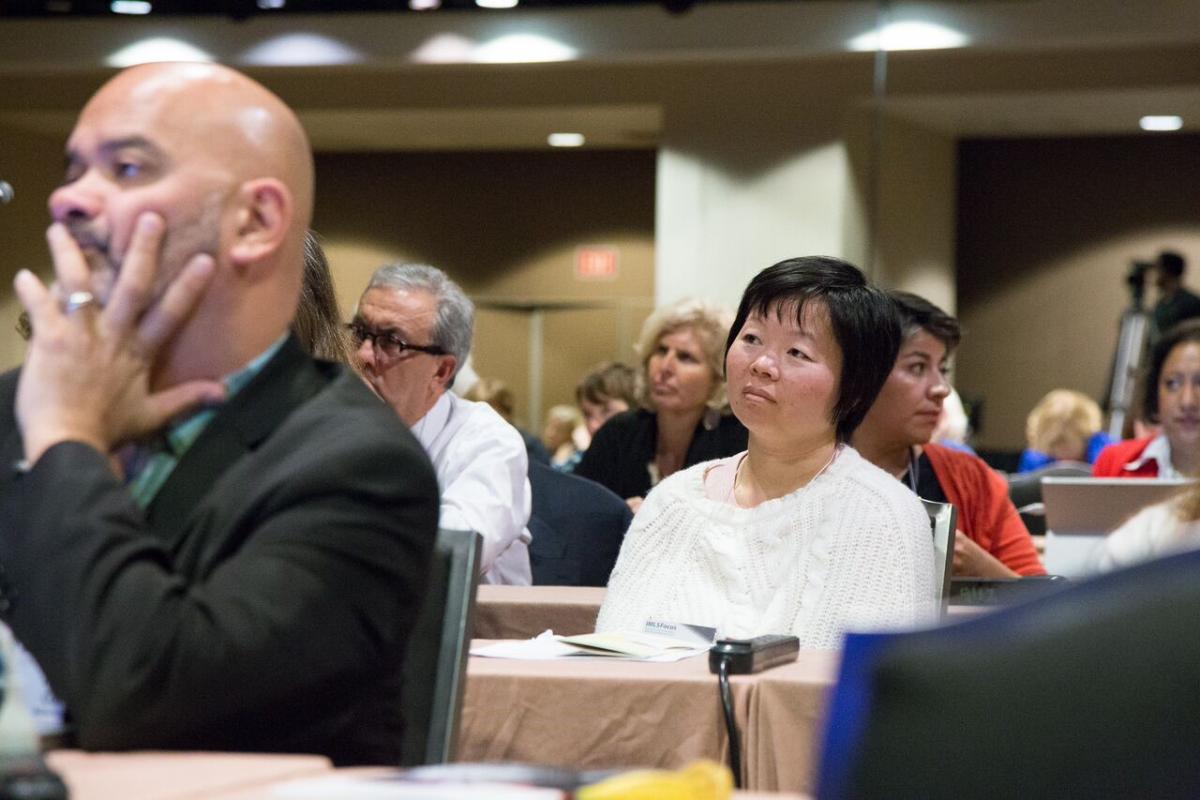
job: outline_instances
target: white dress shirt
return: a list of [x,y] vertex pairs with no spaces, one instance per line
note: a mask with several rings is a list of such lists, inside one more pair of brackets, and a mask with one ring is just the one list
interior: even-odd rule
[[532,510],[526,449],[518,431],[485,403],[467,401],[447,391],[412,428],[434,465],[441,493],[439,527],[477,531],[483,538],[481,573],[483,583],[531,585],[531,573],[528,544],[532,538],[526,527]]

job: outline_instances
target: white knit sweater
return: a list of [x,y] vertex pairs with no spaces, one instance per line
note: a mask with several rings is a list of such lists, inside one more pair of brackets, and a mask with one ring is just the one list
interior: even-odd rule
[[747,510],[705,497],[704,472],[716,462],[701,463],[671,476],[649,493],[624,540],[597,623],[597,630],[640,631],[648,619],[715,626],[720,636],[739,638],[769,633],[796,634],[804,648],[829,649],[839,648],[844,631],[914,625],[933,619],[934,610],[934,552],[929,518],[919,500],[904,485],[845,446],[827,470],[802,489]]

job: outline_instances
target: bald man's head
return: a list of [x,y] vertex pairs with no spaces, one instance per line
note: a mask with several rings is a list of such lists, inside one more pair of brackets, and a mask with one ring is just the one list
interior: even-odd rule
[[[105,298],[128,250],[138,214],[151,210],[165,218],[166,231],[159,269],[160,289],[198,252],[213,255],[218,267],[214,280],[192,321],[212,328],[231,323],[286,330],[298,295],[302,265],[302,242],[312,214],[313,168],[310,144],[293,112],[274,94],[244,75],[222,66],[197,62],[141,65],[121,72],[102,87],[85,106],[67,144],[67,180],[50,197],[51,215],[70,229],[92,265],[95,291]],[[241,307],[250,303],[278,307],[256,317]]]

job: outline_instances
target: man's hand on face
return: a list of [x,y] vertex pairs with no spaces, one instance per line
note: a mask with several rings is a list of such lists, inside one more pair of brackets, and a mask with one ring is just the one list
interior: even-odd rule
[[[68,440],[83,442],[105,453],[163,427],[171,418],[197,406],[222,400],[225,392],[220,381],[194,381],[152,392],[149,377],[158,351],[180,327],[196,305],[215,271],[211,256],[195,255],[157,298],[153,294],[165,222],[155,213],[141,214],[130,247],[106,306],[86,301],[91,282],[85,256],[63,224],[53,223],[47,234],[57,279],[55,287],[48,288],[27,269],[17,274],[14,284],[18,297],[31,318],[33,331],[17,391],[16,414],[23,436],[26,460],[32,465],[52,445]],[[71,297],[85,303],[72,309],[64,300]]]

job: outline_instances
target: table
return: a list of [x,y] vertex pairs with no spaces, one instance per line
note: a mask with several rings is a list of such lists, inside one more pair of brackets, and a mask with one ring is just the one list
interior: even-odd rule
[[328,773],[333,768],[326,757],[306,755],[258,755],[254,754],[137,752],[131,753],[91,753],[75,750],[57,750],[47,754],[46,761],[67,783],[72,800],[205,800],[223,798],[227,793],[250,791],[283,781]]
[[[591,660],[523,661],[470,657],[458,751],[459,761],[514,761],[591,769],[638,767],[677,768],[698,757],[727,762],[728,744],[715,681],[703,656],[672,663]],[[835,678],[840,654],[832,651],[802,651],[796,664],[759,674],[731,677],[736,724],[742,733],[743,785],[754,791],[768,785],[790,791],[807,791],[820,717],[828,690]],[[762,716],[763,702],[757,692],[767,678],[786,670],[773,688],[771,697],[796,709],[785,716]]]
[[[599,587],[526,586],[486,585],[478,586],[473,637],[479,639],[512,639],[531,638],[548,629],[560,635],[573,635],[592,632],[607,589]],[[976,613],[989,607],[952,605],[948,610],[948,617],[959,617]]]
[[751,782],[745,784],[757,790],[781,790],[814,792],[825,710],[836,678],[836,660],[833,665],[803,658],[796,662],[763,672],[756,683],[750,711],[750,728],[743,736],[750,743],[745,749],[746,770]]
[[485,584],[478,587],[473,638],[484,639],[509,639],[532,638],[548,628],[561,635],[573,635],[592,632],[595,627],[595,621],[606,590],[601,587],[511,586]]
[[[90,753],[62,750],[47,754],[47,761],[64,779],[70,788],[72,800],[269,800],[279,786],[293,781],[337,775],[369,777],[390,773],[390,768],[357,768],[335,771],[326,758],[316,756],[149,752],[127,753]],[[735,800],[803,800],[799,795],[749,792],[735,792]]]

